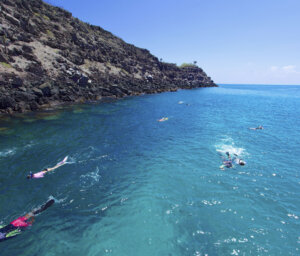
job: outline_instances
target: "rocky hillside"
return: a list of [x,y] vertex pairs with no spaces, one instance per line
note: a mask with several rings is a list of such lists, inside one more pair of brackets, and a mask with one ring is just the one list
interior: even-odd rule
[[98,100],[104,97],[123,97],[127,95],[137,95],[143,93],[153,93],[167,91],[174,91],[180,88],[188,88],[216,86],[212,80],[204,73],[202,69],[195,66],[191,66],[180,68],[173,64],[161,62],[146,49],[142,49],[126,43],[119,38],[99,27],[85,23],[76,18],[72,17],[72,14],[60,8],[49,5],[39,0],[0,0],[0,113],[24,112],[53,106],[67,102],[80,102]]

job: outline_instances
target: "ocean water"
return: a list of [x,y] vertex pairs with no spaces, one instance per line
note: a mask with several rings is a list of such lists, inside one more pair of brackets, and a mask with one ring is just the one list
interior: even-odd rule
[[[16,237],[0,243],[0,256],[17,255],[28,256],[39,255],[48,256],[61,255],[84,256],[117,255],[170,255],[300,255],[300,99],[300,86],[240,85],[222,85],[218,88],[205,88],[127,98],[121,100],[99,104],[81,105],[50,112],[31,114],[0,120],[0,224],[4,225],[54,197],[57,203],[36,217],[34,225]],[[68,163],[41,179],[26,180],[29,171],[38,172],[43,168],[53,166],[68,155]],[[237,154],[246,161],[246,165],[223,170],[219,168],[226,153]],[[264,130],[249,130],[263,124]],[[169,117],[166,122],[157,122],[161,117]]]

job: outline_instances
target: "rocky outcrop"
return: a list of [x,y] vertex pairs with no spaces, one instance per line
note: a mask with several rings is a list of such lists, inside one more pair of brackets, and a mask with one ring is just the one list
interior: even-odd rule
[[1,0],[0,7],[0,113],[7,113],[33,111],[42,108],[49,107],[55,104],[67,102],[78,102],[99,100],[103,97],[123,97],[129,95],[138,95],[142,93],[154,93],[166,91],[175,91],[179,88],[191,88],[217,86],[205,73],[202,69],[194,65],[180,68],[174,64],[161,62],[147,50],[135,47],[99,27],[82,22],[63,9],[49,5],[39,0]]

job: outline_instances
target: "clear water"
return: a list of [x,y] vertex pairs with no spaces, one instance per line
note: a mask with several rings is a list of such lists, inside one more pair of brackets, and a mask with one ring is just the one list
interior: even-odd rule
[[[16,238],[0,243],[1,256],[12,255],[30,256],[35,255],[84,255],[88,256],[113,255],[300,255],[300,172],[299,168],[300,154],[300,86],[223,85],[218,88],[209,88],[141,96],[95,105],[85,105],[48,113],[27,115],[0,121],[0,223],[5,224],[43,203],[50,197],[56,198],[56,204],[38,216],[34,225]],[[28,170],[35,172],[54,165],[68,154],[70,162],[41,180],[25,180]],[[218,168],[222,163],[220,155],[227,151],[239,154],[247,163],[245,167],[240,166],[222,171]],[[248,130],[259,125],[263,125],[265,130]],[[169,117],[166,122],[156,122],[163,117]]]

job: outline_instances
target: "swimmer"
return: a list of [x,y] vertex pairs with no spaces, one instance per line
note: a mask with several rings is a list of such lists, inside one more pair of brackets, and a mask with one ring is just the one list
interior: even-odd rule
[[43,178],[46,173],[54,170],[64,165],[64,163],[65,165],[68,158],[68,156],[67,156],[63,159],[64,160],[60,162],[53,167],[51,168],[47,168],[40,172],[33,174],[31,171],[27,177],[27,179],[39,178]]
[[9,224],[5,226],[0,226],[0,242],[1,242],[14,237],[19,234],[29,226],[33,224],[35,216],[48,208],[54,203],[54,199],[51,199],[48,201],[43,205],[39,208],[32,211],[28,213],[24,216],[22,216],[14,220]]
[[235,160],[234,158],[235,163],[239,164],[239,165],[243,166],[247,163],[245,161],[240,158],[239,159],[237,154],[233,154],[235,155]]
[[158,120],[160,122],[167,121],[168,119],[168,117],[164,117]]
[[263,126],[259,125],[261,126],[259,126],[255,128],[250,128],[248,129],[255,130],[260,130],[264,129]]
[[[223,163],[220,167],[220,169],[224,170],[225,167],[230,168],[234,167],[233,166],[231,157],[229,153],[230,152],[226,152],[226,154],[228,158],[228,160],[223,160]],[[224,158],[223,155],[222,158]]]

